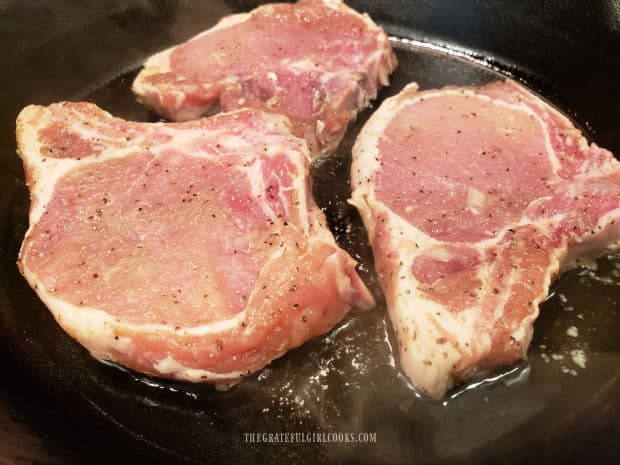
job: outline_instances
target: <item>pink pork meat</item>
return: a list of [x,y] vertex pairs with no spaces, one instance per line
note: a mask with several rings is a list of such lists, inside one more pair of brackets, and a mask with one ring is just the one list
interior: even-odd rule
[[589,261],[619,246],[620,184],[620,165],[610,152],[589,143],[568,119],[539,98],[510,80],[478,88],[448,88],[418,92],[416,84],[408,85],[400,94],[384,102],[364,127],[354,147],[351,178],[353,189],[352,202],[359,208],[368,231],[390,315],[399,344],[401,366],[416,387],[431,397],[440,398],[456,382],[526,357],[540,303],[547,297],[551,282],[561,272]]
[[31,195],[30,227],[23,242],[18,263],[23,274],[65,331],[86,347],[94,356],[152,375],[196,382],[213,382],[225,388],[309,339],[329,331],[354,306],[365,309],[373,306],[373,299],[355,271],[355,261],[337,246],[322,213],[312,200],[308,170],[310,160],[305,141],[292,135],[286,118],[256,110],[242,110],[188,123],[134,123],[115,118],[90,103],[59,103],[47,107],[27,106],[17,120],[18,149],[24,165]]
[[375,97],[380,86],[388,84],[388,76],[396,67],[396,59],[386,34],[366,15],[359,14],[338,0],[302,0],[294,4],[265,4],[251,12],[224,17],[215,27],[200,34],[187,42],[152,56],[134,81],[133,88],[138,100],[171,120],[184,121],[200,117],[218,105],[224,111],[252,107],[284,114],[292,121],[295,134],[306,138],[313,155],[326,155],[333,151],[342,138],[349,122]]

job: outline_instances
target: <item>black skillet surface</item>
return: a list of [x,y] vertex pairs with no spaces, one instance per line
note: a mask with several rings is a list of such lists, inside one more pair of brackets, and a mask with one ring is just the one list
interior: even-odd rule
[[[560,278],[537,323],[529,361],[496,373],[481,385],[469,384],[440,403],[418,398],[395,368],[391,349],[392,341],[383,306],[375,312],[352,316],[330,334],[288,354],[260,373],[224,394],[210,388],[151,380],[96,362],[61,330],[18,273],[14,263],[27,222],[28,199],[20,162],[15,154],[14,119],[23,105],[64,100],[90,99],[118,116],[141,121],[155,118],[133,101],[129,88],[139,62],[149,54],[190,37],[226,14],[255,7],[255,2],[142,0],[95,2],[0,2],[0,322],[0,464],[61,463],[65,464],[142,463],[372,463],[618,463],[620,459],[620,258],[602,258],[596,271],[579,269]],[[393,35],[457,49],[466,59],[404,41],[394,42],[401,65],[381,98],[395,93],[413,79],[424,87],[483,84],[499,77],[492,68],[475,63],[473,57],[524,80],[575,119],[596,142],[620,155],[618,123],[620,95],[620,5],[614,1],[456,1],[352,1],[352,6],[368,11]],[[365,278],[376,291],[369,250],[356,213],[346,205],[349,152],[356,133],[369,114],[367,110],[349,132],[337,155],[313,169],[316,200],[324,207],[341,244],[361,261]],[[334,443],[261,444],[246,442],[244,432],[375,433],[376,442],[368,444]],[[577,348],[587,355],[585,369],[578,366],[570,355]]]

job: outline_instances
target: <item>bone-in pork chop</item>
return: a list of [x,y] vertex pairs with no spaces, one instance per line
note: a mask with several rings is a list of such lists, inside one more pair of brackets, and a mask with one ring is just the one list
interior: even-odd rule
[[364,127],[354,147],[351,178],[353,190],[352,200],[362,214],[373,249],[378,272],[399,346],[402,368],[414,384],[427,395],[439,399],[455,382],[525,357],[540,303],[546,298],[550,284],[557,274],[618,246],[620,205],[620,166],[611,153],[588,142],[569,120],[536,96],[509,80],[478,88],[449,88],[419,92],[415,84],[409,85],[400,94],[384,102]]
[[134,123],[118,119],[89,103],[60,103],[46,107],[30,106],[23,110],[17,121],[18,147],[23,160],[31,195],[30,226],[23,243],[19,260],[20,270],[62,327],[96,357],[113,361],[143,373],[185,380],[215,382],[224,387],[261,368],[290,349],[334,327],[352,306],[370,308],[374,301],[356,273],[354,260],[336,245],[322,213],[311,199],[308,150],[304,141],[292,135],[285,117],[255,110],[243,110],[186,123]]
[[359,14],[338,0],[302,0],[295,4],[265,4],[251,12],[225,17],[214,27],[186,42],[149,58],[132,86],[139,100],[171,120],[182,121],[194,119],[211,110],[217,103],[224,112],[248,106],[285,114],[292,121],[297,135],[305,137],[313,154],[329,154],[341,140],[349,122],[376,96],[379,86],[388,84],[388,76],[397,64],[387,36],[368,16]]

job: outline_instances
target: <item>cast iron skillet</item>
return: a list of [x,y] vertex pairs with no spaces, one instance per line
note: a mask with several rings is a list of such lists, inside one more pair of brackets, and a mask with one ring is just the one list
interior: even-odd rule
[[[24,104],[83,99],[94,101],[117,116],[138,120],[157,119],[133,101],[129,88],[140,62],[150,54],[181,41],[214,24],[223,15],[256,7],[256,1],[210,1],[118,0],[102,2],[12,1],[0,2],[0,298],[0,463],[168,463],[444,463],[617,463],[620,456],[620,326],[620,259],[608,257],[598,261],[598,270],[577,270],[559,279],[538,320],[528,362],[496,372],[487,382],[467,385],[440,403],[417,397],[395,367],[392,336],[383,305],[378,311],[351,316],[330,334],[302,346],[227,393],[215,393],[211,388],[148,379],[97,362],[62,332],[16,270],[15,260],[27,223],[28,198],[20,162],[15,154],[14,119]],[[396,92],[413,79],[424,88],[446,85],[478,85],[501,77],[496,70],[521,80],[570,115],[594,141],[619,155],[620,65],[620,10],[616,0],[597,1],[527,0],[521,2],[482,0],[350,1],[353,7],[370,13],[391,35],[409,40],[394,42],[401,65],[381,99]],[[381,301],[374,278],[370,251],[356,213],[345,202],[348,195],[347,177],[352,140],[369,114],[367,110],[349,132],[337,155],[313,169],[316,200],[324,207],[340,243],[361,261],[363,276]],[[243,441],[249,432],[376,432],[376,444],[254,444]],[[575,365],[568,353],[582,348],[589,358],[585,370]],[[578,339],[565,334],[570,325],[579,329]]]

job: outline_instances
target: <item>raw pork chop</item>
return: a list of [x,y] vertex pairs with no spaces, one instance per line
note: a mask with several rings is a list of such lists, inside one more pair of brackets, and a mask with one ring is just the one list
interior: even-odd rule
[[244,110],[187,123],[169,124],[131,123],[114,117],[89,103],[60,103],[48,107],[30,106],[24,109],[17,120],[18,144],[31,192],[30,227],[23,243],[18,264],[23,274],[64,329],[100,359],[111,360],[143,373],[192,381],[206,381],[229,385],[311,338],[330,330],[353,305],[368,309],[374,302],[355,270],[355,261],[336,245],[322,214],[311,198],[308,171],[309,159],[305,142],[291,135],[286,118],[254,110]]
[[295,4],[266,4],[249,13],[227,16],[215,26],[185,43],[151,57],[134,82],[133,89],[139,100],[169,119],[183,121],[194,119],[206,113],[217,103],[225,111],[246,107],[260,108],[287,115],[293,123],[297,135],[305,137],[313,154],[327,154],[335,148],[343,136],[349,121],[376,96],[379,86],[388,84],[388,76],[396,66],[396,59],[386,35],[368,16],[359,14],[338,0],[302,0]]
[[353,151],[352,182],[354,189],[352,200],[362,214],[373,247],[376,264],[399,345],[402,368],[416,386],[430,397],[439,398],[457,381],[525,357],[540,303],[546,298],[551,282],[559,273],[618,246],[620,205],[620,166],[610,152],[589,144],[569,120],[538,98],[509,80],[478,88],[451,88],[418,92],[415,83],[384,103],[362,130]]

